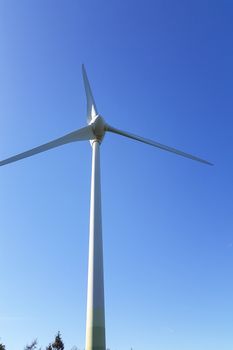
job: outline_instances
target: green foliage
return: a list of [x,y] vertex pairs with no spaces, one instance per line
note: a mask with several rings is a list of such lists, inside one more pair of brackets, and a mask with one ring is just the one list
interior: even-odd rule
[[34,342],[33,340],[31,344],[26,346],[25,349],[26,350],[35,350],[37,346],[37,340],[34,340]]
[[[46,350],[64,350],[64,344],[62,340],[60,332],[59,331],[55,337],[54,342],[49,344],[46,348]],[[37,341],[36,339],[34,340],[23,349],[26,350],[37,350],[35,349],[42,350],[41,348],[38,349],[37,346]],[[5,345],[4,346],[1,342],[0,344],[0,350],[6,350]],[[76,348],[77,349],[72,349],[74,350],[78,349]]]
[[[61,338],[61,335],[59,331],[57,335],[56,335],[54,343],[52,345],[52,349],[60,350],[64,350],[64,344]],[[49,350],[51,350],[50,348]]]

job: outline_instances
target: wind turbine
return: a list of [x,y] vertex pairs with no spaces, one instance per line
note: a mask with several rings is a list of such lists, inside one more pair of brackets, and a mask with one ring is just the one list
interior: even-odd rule
[[106,350],[105,337],[105,318],[104,295],[103,253],[102,234],[101,194],[100,169],[100,146],[106,132],[114,133],[161,149],[209,165],[213,165],[207,161],[195,156],[146,138],[124,131],[115,128],[106,123],[104,119],[98,112],[84,65],[82,65],[82,71],[87,101],[87,123],[88,125],[47,143],[4,160],[0,161],[0,166],[2,166],[34,155],[65,144],[73,142],[86,140],[90,141],[92,148],[92,164],[91,187],[90,210],[89,252],[88,273],[87,304],[86,335],[86,350]]

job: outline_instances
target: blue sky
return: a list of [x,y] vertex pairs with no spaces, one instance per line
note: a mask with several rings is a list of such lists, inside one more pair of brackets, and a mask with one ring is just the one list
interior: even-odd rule
[[[233,6],[231,1],[147,1],[59,1],[2,0],[0,4],[0,153],[1,159],[48,141],[86,124],[86,104],[80,65],[85,63],[98,108],[109,124],[181,149],[213,162],[215,166],[209,167],[115,135],[107,135],[101,147],[102,195],[105,275],[107,346],[112,350],[156,350],[231,350],[233,346],[233,280],[232,276],[233,256],[233,199],[232,132],[233,44]],[[68,145],[0,169],[0,280],[0,338],[9,350],[19,350],[36,337],[44,348],[60,329],[67,349],[75,345],[83,350],[85,342],[87,267],[91,156],[91,146],[86,142]]]

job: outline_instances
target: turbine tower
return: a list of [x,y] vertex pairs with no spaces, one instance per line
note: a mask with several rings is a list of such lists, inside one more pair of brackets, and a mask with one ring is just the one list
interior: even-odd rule
[[92,164],[91,187],[90,210],[89,247],[88,277],[87,300],[86,337],[86,350],[106,350],[105,331],[104,283],[103,262],[102,227],[101,200],[100,162],[100,146],[106,132],[114,133],[176,154],[205,164],[212,165],[210,162],[176,149],[131,133],[117,129],[107,124],[103,118],[98,112],[91,89],[84,65],[83,64],[82,70],[87,102],[87,123],[88,125],[47,143],[11,157],[4,160],[0,161],[0,166],[2,166],[20,160],[62,145],[73,142],[86,140],[90,141],[92,148]]

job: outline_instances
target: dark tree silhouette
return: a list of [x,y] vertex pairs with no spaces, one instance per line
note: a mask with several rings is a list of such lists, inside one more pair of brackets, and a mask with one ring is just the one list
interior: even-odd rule
[[5,348],[5,344],[4,346],[1,342],[0,345],[0,350],[6,350]]
[[37,346],[37,340],[34,340],[31,344],[26,346],[25,349],[26,350],[35,350]]
[[46,350],[53,350],[52,345],[50,343],[47,348],[46,346]]
[[54,343],[52,344],[52,348],[58,350],[64,350],[64,344],[61,338],[61,335],[59,331],[57,335],[56,335]]

